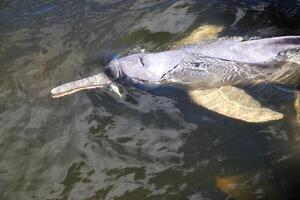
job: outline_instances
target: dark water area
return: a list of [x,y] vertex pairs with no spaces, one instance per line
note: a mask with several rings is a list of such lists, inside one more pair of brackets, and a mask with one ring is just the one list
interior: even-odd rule
[[[187,199],[191,200],[208,199],[300,199],[300,124],[296,119],[293,93],[277,90],[266,92],[249,89],[249,93],[269,108],[284,113],[285,117],[281,120],[258,124],[244,122],[219,115],[196,105],[181,91],[170,91],[165,96],[150,94],[136,89],[120,87],[123,99],[107,90],[99,89],[78,93],[58,99],[52,99],[49,94],[51,88],[63,83],[100,72],[113,54],[124,55],[142,49],[153,51],[167,48],[168,45],[190,33],[199,26],[210,24],[225,27],[219,36],[267,37],[285,35],[300,35],[300,27],[297,23],[296,10],[299,1],[291,1],[292,9],[278,1],[241,1],[217,0],[211,1],[137,0],[3,0],[0,3],[0,199],[24,200],[29,199],[67,199],[82,200],[111,199],[121,200],[146,199]],[[295,14],[291,15],[291,9]]]

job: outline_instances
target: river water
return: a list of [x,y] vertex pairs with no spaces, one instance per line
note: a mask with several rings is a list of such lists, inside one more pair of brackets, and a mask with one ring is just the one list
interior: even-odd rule
[[190,33],[197,27],[210,24],[225,27],[219,36],[265,37],[300,34],[300,28],[279,18],[270,8],[270,2],[215,0],[211,1],[135,0],[2,0],[0,6],[0,199],[6,200],[47,199],[70,199],[79,200],[114,199],[119,200],[148,199],[189,200],[211,199],[298,199],[300,180],[300,125],[297,121],[294,106],[294,94],[290,92],[276,91],[266,93],[255,90],[250,93],[266,106],[286,114],[282,120],[259,124],[243,122],[219,115],[193,104],[183,91],[170,91],[164,96],[158,96],[134,89],[121,87],[122,99],[108,90],[99,89],[81,92],[58,99],[51,99],[49,92],[52,88],[60,84],[100,72],[113,54],[124,55],[137,50],[157,51]]

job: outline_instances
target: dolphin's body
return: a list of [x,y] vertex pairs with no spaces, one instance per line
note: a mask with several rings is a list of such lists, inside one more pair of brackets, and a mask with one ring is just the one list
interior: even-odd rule
[[166,51],[157,53],[139,54],[130,55],[116,60],[111,61],[105,69],[107,74],[114,79],[129,79],[142,82],[175,82],[185,84],[190,84],[205,88],[218,87],[224,85],[234,84],[240,81],[251,78],[262,77],[267,74],[276,72],[275,66],[277,62],[283,61],[281,54],[289,53],[290,50],[294,50],[300,47],[300,36],[287,36],[285,37],[280,37],[256,40],[242,41],[241,38],[222,39],[215,41],[209,41],[189,46],[176,50]]
[[[51,92],[53,97],[58,97],[73,93],[80,90],[100,87],[107,85],[113,81],[120,81],[123,83],[133,83],[140,86],[145,85],[155,87],[164,84],[176,84],[187,86],[194,89],[205,89],[218,88],[223,86],[236,85],[254,80],[273,81],[282,81],[277,77],[288,77],[294,74],[300,70],[298,65],[291,70],[282,70],[283,63],[288,62],[291,57],[300,57],[300,36],[286,36],[270,38],[250,40],[246,41],[240,38],[222,38],[217,40],[204,42],[183,47],[179,49],[154,53],[143,53],[135,54],[113,60],[105,67],[105,74],[101,73],[81,80],[68,83],[53,89]],[[288,73],[283,75],[280,73]]]

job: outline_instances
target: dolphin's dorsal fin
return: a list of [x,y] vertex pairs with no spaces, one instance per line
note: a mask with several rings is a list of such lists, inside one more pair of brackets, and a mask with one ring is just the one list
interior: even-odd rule
[[243,121],[257,123],[270,121],[277,120],[283,118],[283,114],[261,106],[259,102],[249,95],[243,90],[232,86],[223,86],[223,87],[211,89],[201,90],[190,90],[188,93],[192,100],[197,104],[210,110],[229,117]]
[[205,42],[198,44],[192,45],[182,49],[186,52],[191,52],[195,53],[199,55],[219,58],[231,60],[248,63],[256,63],[269,62],[276,57],[278,53],[289,49],[293,49],[300,48],[300,36],[286,36],[282,37],[278,37],[261,39],[249,40],[244,40],[240,38],[234,39],[219,39],[214,42]]

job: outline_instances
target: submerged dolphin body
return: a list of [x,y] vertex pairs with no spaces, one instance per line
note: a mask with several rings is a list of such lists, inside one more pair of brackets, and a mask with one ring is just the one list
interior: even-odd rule
[[129,82],[139,85],[150,85],[153,87],[163,84],[175,84],[184,85],[190,88],[197,89],[210,89],[225,86],[235,85],[258,80],[278,82],[282,81],[283,77],[289,77],[299,70],[298,65],[292,69],[282,70],[282,63],[288,62],[290,58],[300,57],[300,36],[286,36],[282,37],[278,37],[245,41],[241,38],[223,38],[216,40],[203,42],[183,47],[179,49],[154,53],[146,53],[135,54],[111,61],[105,68],[105,74],[101,73],[88,78],[68,83],[53,89],[51,93],[53,97],[58,97],[73,93],[80,90],[98,87],[102,87],[109,84],[113,81]]

